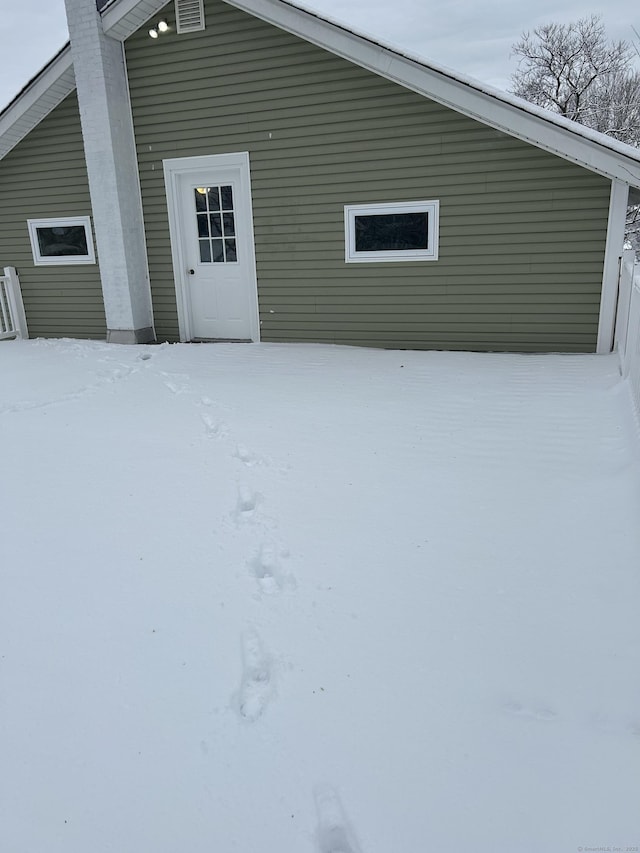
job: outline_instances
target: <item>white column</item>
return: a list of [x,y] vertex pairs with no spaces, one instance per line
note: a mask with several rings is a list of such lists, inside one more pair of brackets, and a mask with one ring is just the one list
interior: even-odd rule
[[104,34],[95,0],[65,0],[79,105],[107,325],[107,341],[121,343],[141,343],[155,340],[138,170],[127,78],[122,44]]
[[629,185],[618,179],[612,179],[607,234],[605,250],[602,291],[596,353],[609,353],[613,350],[615,320],[621,257],[623,252],[626,216],[629,194]]

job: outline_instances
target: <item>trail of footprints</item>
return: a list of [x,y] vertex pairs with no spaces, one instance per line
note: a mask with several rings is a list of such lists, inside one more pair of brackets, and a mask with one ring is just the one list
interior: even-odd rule
[[[273,662],[255,628],[249,626],[241,635],[242,674],[239,687],[232,699],[232,705],[243,721],[253,724],[261,717],[275,693],[275,682]],[[337,793],[330,785],[316,786],[314,793],[317,817],[316,841],[319,853],[361,853],[360,846]],[[272,542],[263,541],[247,563],[261,594],[270,596],[287,589],[295,589],[295,577],[283,569],[282,560],[288,557],[288,551],[279,550]],[[253,520],[263,497],[245,483],[240,483],[237,488],[235,508],[232,513],[237,522]],[[202,397],[198,406],[206,410],[200,413],[206,436],[213,439],[227,439],[229,434],[226,424],[207,411],[215,404],[208,397]],[[530,708],[517,702],[507,702],[502,707],[509,714],[549,721],[558,716],[549,708]],[[266,463],[243,444],[236,444],[232,455],[247,468]],[[166,387],[174,394],[186,393],[187,388],[165,380]]]
[[[274,694],[274,671],[271,658],[265,650],[261,639],[255,629],[250,626],[241,636],[242,669],[240,686],[231,703],[242,719],[252,723],[260,717]],[[273,543],[263,541],[247,562],[249,572],[255,579],[259,592],[266,595],[274,595],[286,589],[295,589],[295,578],[283,569],[282,560],[288,556],[288,552],[278,549]],[[246,483],[240,483],[237,488],[235,507],[231,514],[238,523],[254,520],[262,497]],[[227,425],[214,414],[215,402],[207,397],[201,397],[197,405],[207,438],[223,440],[229,437]],[[266,464],[264,460],[239,442],[232,452],[233,457],[249,469],[256,465]],[[177,376],[164,376],[164,384],[174,394],[186,393],[189,387],[176,381],[187,377]]]
[[[261,717],[275,693],[275,680],[272,660],[255,628],[249,626],[241,635],[242,674],[239,687],[231,702],[241,719],[253,724]],[[317,816],[316,836],[319,853],[362,853],[336,790],[327,785],[317,787],[314,793]],[[262,594],[270,596],[286,590],[294,590],[296,585],[295,577],[284,569],[283,562],[289,555],[287,549],[281,549],[271,542],[263,540],[247,564]],[[262,497],[244,482],[237,486],[235,509],[232,514],[238,523],[254,519]],[[223,439],[228,437],[228,428],[209,411],[214,402],[204,396],[200,401],[202,423],[208,438]],[[247,468],[266,463],[243,444],[237,444],[232,455]],[[166,385],[172,393],[182,393],[182,388],[167,380]]]
[[[241,653],[242,669],[239,687],[232,698],[232,706],[243,721],[252,725],[262,716],[275,694],[275,674],[272,658],[254,627],[247,627],[241,636]],[[317,819],[316,840],[319,853],[361,853],[361,849],[336,791],[328,785],[317,786],[314,792]],[[247,562],[250,573],[255,579],[261,597],[276,595],[286,590],[295,590],[295,577],[284,569],[283,562],[289,554],[269,541],[262,541]],[[263,497],[244,482],[238,485],[233,517],[240,524],[255,520]],[[222,440],[229,438],[229,431],[225,423],[215,417],[211,409],[214,404],[209,398],[204,397],[200,399],[201,417],[207,438]],[[544,707],[531,708],[518,702],[508,702],[503,705],[504,710],[512,715],[546,721],[554,720],[557,715],[553,710]],[[243,444],[237,443],[231,454],[247,469],[267,463]],[[166,382],[167,387],[174,393],[183,393],[183,389],[171,382]]]

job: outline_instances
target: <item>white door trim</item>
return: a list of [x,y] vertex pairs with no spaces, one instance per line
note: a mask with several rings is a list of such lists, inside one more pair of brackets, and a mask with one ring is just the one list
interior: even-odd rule
[[253,285],[250,289],[252,300],[250,321],[252,341],[258,342],[260,337],[255,250],[250,175],[249,152],[235,152],[222,154],[167,159],[163,160],[163,166],[167,198],[170,240],[176,295],[180,340],[184,342],[193,340],[188,282],[188,266],[183,254],[183,246],[181,226],[179,179],[186,175],[197,174],[206,169],[232,167],[244,167],[248,180],[243,186],[244,200],[249,216],[248,238]]

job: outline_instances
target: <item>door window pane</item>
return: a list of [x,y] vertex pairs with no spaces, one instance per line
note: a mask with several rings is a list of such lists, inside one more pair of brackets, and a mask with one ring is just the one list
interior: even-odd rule
[[201,262],[206,263],[211,263],[211,249],[209,240],[199,240],[200,258]]
[[229,210],[233,210],[233,201],[232,186],[223,186],[219,189],[221,190],[222,205],[222,209],[226,211]]
[[213,262],[217,263],[224,262],[223,243],[222,239],[213,239],[212,242],[212,256]]
[[220,210],[219,195],[219,187],[209,187],[207,195],[209,210]]
[[205,214],[200,214],[197,216],[198,230],[199,237],[208,237],[209,235],[207,215]]
[[234,236],[235,234],[234,213],[224,213],[223,216],[224,229],[224,233],[225,237]]
[[222,237],[222,219],[220,213],[216,214],[210,214],[211,232],[211,237]]
[[225,253],[227,262],[237,260],[236,253],[236,243],[235,239],[225,239]]

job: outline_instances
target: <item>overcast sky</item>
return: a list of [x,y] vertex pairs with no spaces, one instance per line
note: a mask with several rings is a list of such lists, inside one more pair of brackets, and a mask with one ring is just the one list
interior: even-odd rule
[[[632,25],[640,28],[640,21],[633,14],[634,5],[627,0],[608,0],[605,6],[585,0],[512,0],[508,3],[503,0],[433,0],[298,0],[301,4],[369,34],[501,89],[508,89],[515,62],[510,56],[511,46],[523,31],[551,21],[566,22],[594,13],[602,15],[610,38],[633,40]],[[5,106],[67,40],[64,0],[6,0],[0,18],[0,41],[3,55],[0,76],[0,106]]]

